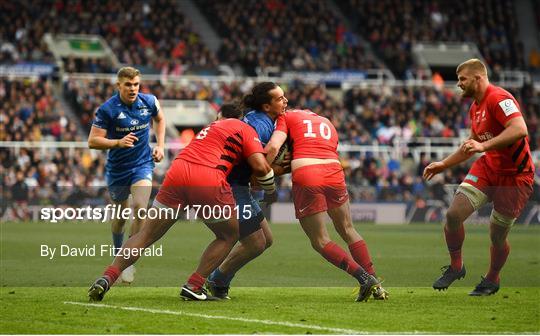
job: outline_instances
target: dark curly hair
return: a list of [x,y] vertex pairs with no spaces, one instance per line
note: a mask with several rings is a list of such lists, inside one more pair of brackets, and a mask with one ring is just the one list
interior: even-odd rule
[[245,95],[242,102],[244,106],[248,109],[255,110],[262,110],[262,104],[270,104],[272,97],[268,92],[274,89],[279,86],[273,82],[263,82],[254,86],[250,94]]
[[238,102],[234,101],[232,102],[223,104],[219,110],[220,111],[223,118],[230,118],[241,119],[243,116],[243,112]]

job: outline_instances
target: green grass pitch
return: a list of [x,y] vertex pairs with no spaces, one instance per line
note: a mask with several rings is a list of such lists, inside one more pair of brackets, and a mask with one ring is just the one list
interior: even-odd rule
[[[88,304],[86,289],[112,259],[107,256],[85,257],[56,256],[52,259],[40,256],[41,244],[57,248],[64,243],[76,248],[110,243],[109,225],[101,223],[72,221],[60,223],[0,223],[0,272],[0,334],[124,334],[128,333],[227,334],[275,333],[284,334],[439,333],[540,333],[540,228],[515,226],[510,235],[511,253],[502,274],[501,289],[496,295],[488,297],[471,297],[467,295],[487,269],[489,260],[489,238],[486,226],[468,225],[463,254],[468,273],[465,279],[457,282],[446,292],[435,292],[430,286],[448,260],[441,226],[432,224],[400,225],[357,224],[356,227],[368,243],[378,274],[385,279],[384,286],[391,294],[389,301],[354,302],[355,281],[342,271],[329,264],[311,249],[309,242],[298,225],[273,225],[274,246],[238,273],[231,290],[232,300],[216,302],[185,302],[178,298],[179,287],[196,266],[200,254],[211,238],[211,232],[200,223],[179,221],[156,245],[163,245],[163,257],[144,257],[138,262],[135,284],[114,286],[99,305]],[[345,246],[330,229],[339,245]]]

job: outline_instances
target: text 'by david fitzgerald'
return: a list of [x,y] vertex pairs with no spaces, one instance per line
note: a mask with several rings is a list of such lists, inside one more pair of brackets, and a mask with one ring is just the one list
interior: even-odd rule
[[116,248],[112,245],[103,244],[99,245],[93,244],[95,245],[74,246],[63,244],[56,246],[51,246],[43,244],[40,247],[40,257],[46,257],[51,260],[57,257],[118,257],[126,259],[133,257],[147,256],[161,257],[163,254],[163,245],[153,245],[147,248]]

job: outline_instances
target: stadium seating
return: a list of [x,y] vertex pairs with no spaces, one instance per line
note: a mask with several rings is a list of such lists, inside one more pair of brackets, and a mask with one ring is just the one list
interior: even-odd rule
[[256,68],[275,68],[273,72],[292,71],[327,71],[339,69],[344,70],[360,70],[382,68],[363,48],[357,36],[346,29],[342,21],[334,14],[327,1],[319,0],[306,2],[301,0],[285,1],[276,0],[252,1],[203,0],[195,2],[224,40],[218,56],[222,62],[243,67],[247,75],[252,76],[257,74]]
[[[206,46],[201,43],[199,35],[192,30],[189,21],[178,9],[174,1],[162,0],[151,0],[142,2],[122,1],[76,1],[72,2],[35,0],[30,2],[2,2],[0,9],[1,21],[13,23],[1,27],[2,37],[11,44],[3,48],[2,63],[28,61],[42,61],[53,62],[52,55],[42,40],[44,33],[83,34],[98,34],[104,37],[111,47],[121,63],[136,65],[145,68],[146,72],[170,72],[180,74],[190,71],[215,72],[218,64],[216,57]],[[67,72],[114,72],[110,65],[85,59],[75,59],[64,59]]]
[[51,81],[41,80],[12,80],[1,78],[0,84],[2,99],[1,107],[2,113],[2,119],[0,137],[0,141],[77,141],[82,139],[77,133],[77,128],[78,124],[69,119],[65,114],[57,97],[53,93]]
[[422,41],[437,42],[473,42],[477,44],[480,51],[489,66],[493,68],[512,69],[525,69],[523,47],[518,38],[518,22],[513,1],[507,0],[502,1],[488,0],[451,2],[447,1],[409,0],[402,1],[388,0],[350,0],[337,2],[357,29],[375,48],[378,54],[398,78],[407,78],[414,69],[411,48],[413,43]]

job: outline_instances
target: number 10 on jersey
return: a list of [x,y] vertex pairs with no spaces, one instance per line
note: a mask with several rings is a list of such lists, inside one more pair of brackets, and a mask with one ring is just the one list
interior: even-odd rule
[[[328,141],[331,137],[331,129],[326,123],[322,122],[321,122],[319,126],[319,133],[322,138]],[[316,138],[317,134],[313,132],[313,124],[311,120],[303,120],[303,122],[307,127],[307,132],[304,133],[304,137],[311,138]]]

